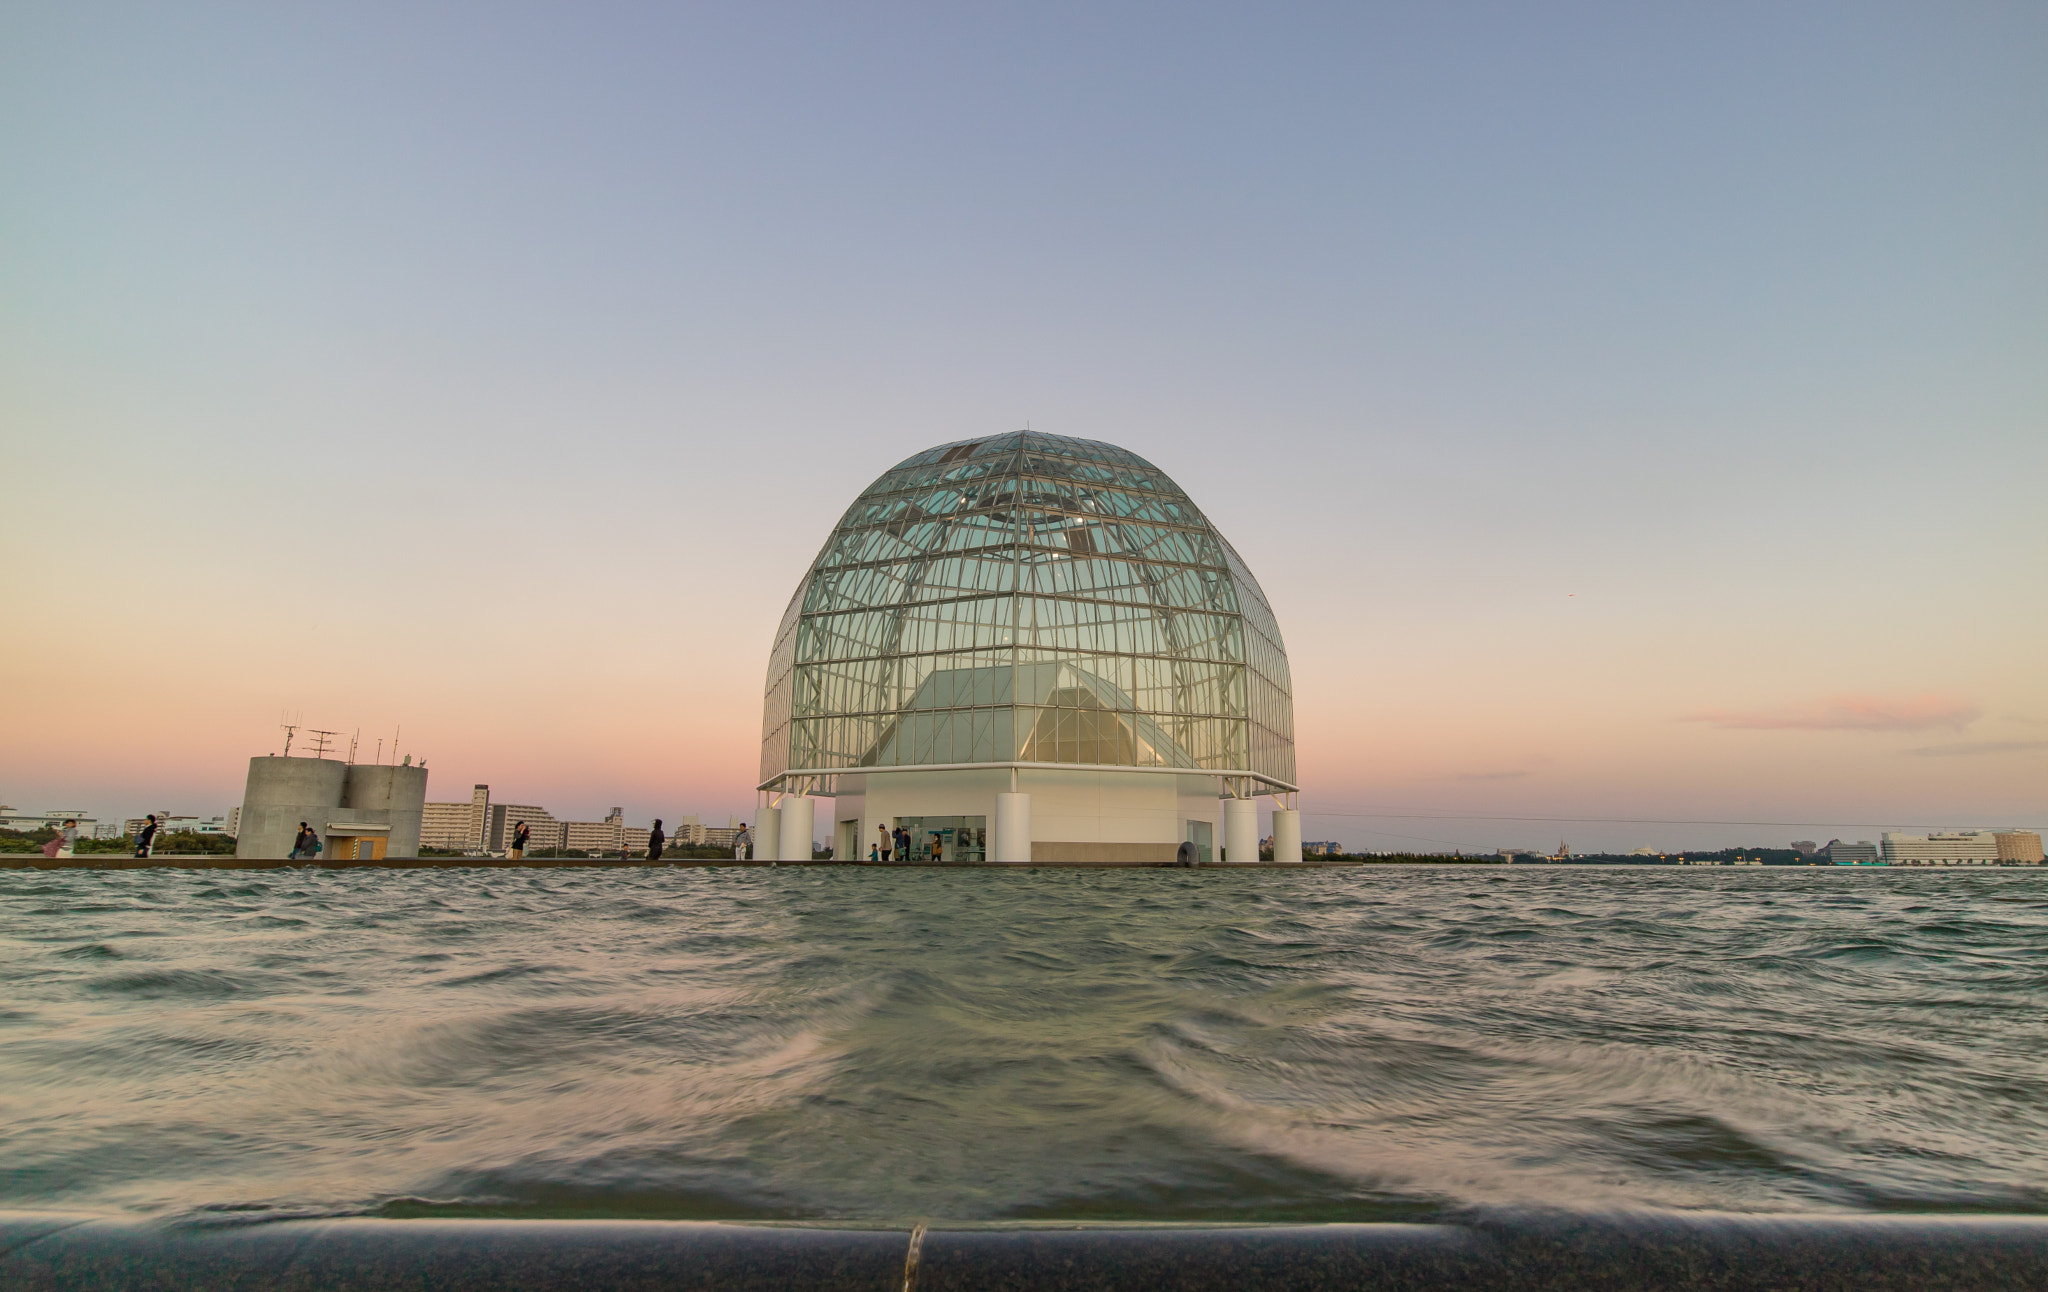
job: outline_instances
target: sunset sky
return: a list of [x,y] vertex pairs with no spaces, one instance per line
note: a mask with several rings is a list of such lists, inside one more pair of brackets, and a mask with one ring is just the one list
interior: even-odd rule
[[1872,837],[1882,828],[2048,821],[2048,6],[1855,4],[1223,6],[12,5],[0,10],[0,457],[7,469],[0,799],[17,808],[220,813],[239,801],[247,757],[280,749],[280,712],[428,759],[431,799],[466,799],[473,783],[572,818],[750,814],[769,639],[789,593],[847,501],[889,465],[928,445],[1023,427],[1123,444],[1176,478],[1243,553],[1280,615],[1295,679],[1305,834],[1365,847],[1674,846]]

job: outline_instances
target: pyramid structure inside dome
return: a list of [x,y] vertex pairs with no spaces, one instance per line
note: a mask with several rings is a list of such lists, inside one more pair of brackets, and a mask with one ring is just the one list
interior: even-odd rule
[[1291,686],[1281,634],[1266,598],[1242,559],[1183,490],[1145,458],[1113,445],[1025,431],[942,445],[914,455],[884,473],[847,508],[802,579],[778,628],[767,681],[761,771],[764,787],[787,773],[992,764],[1155,767],[1246,776],[1289,787],[1295,778]]

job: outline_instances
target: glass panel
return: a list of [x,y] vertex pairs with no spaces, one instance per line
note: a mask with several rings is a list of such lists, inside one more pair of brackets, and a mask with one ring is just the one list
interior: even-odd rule
[[986,857],[986,817],[977,816],[894,817],[893,826],[908,833],[910,840],[909,858],[926,863],[948,865],[982,864]]

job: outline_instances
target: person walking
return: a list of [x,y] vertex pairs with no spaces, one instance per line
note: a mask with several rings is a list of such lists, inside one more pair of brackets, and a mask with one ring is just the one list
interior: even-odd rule
[[80,833],[75,819],[66,819],[53,842],[59,844],[53,856],[60,859],[73,857],[75,843]]
[[657,862],[661,860],[666,842],[666,836],[663,830],[661,819],[656,818],[653,822],[649,837],[646,859],[650,862]]
[[155,813],[147,814],[144,825],[135,837],[133,857],[138,858],[150,857],[154,839],[158,829],[158,822]]
[[508,859],[523,860],[532,834],[524,820],[517,822],[508,855]]
[[753,841],[751,833],[746,823],[740,822],[738,831],[734,839],[734,861],[746,861],[748,851]]
[[879,861],[886,863],[891,859],[893,844],[887,825],[877,825],[878,833],[881,837],[878,847]]
[[907,829],[899,825],[894,832],[897,855],[905,863],[913,862],[911,837]]

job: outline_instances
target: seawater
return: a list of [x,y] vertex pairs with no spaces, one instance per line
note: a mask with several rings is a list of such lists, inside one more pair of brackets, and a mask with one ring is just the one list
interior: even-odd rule
[[1299,871],[966,871],[802,868],[0,873],[0,1206],[187,1216],[212,1212],[729,1218],[1291,1220],[1423,1218],[1491,1205],[1646,1206],[1774,1211],[2048,1210],[2048,872],[1654,868],[1374,867]]

